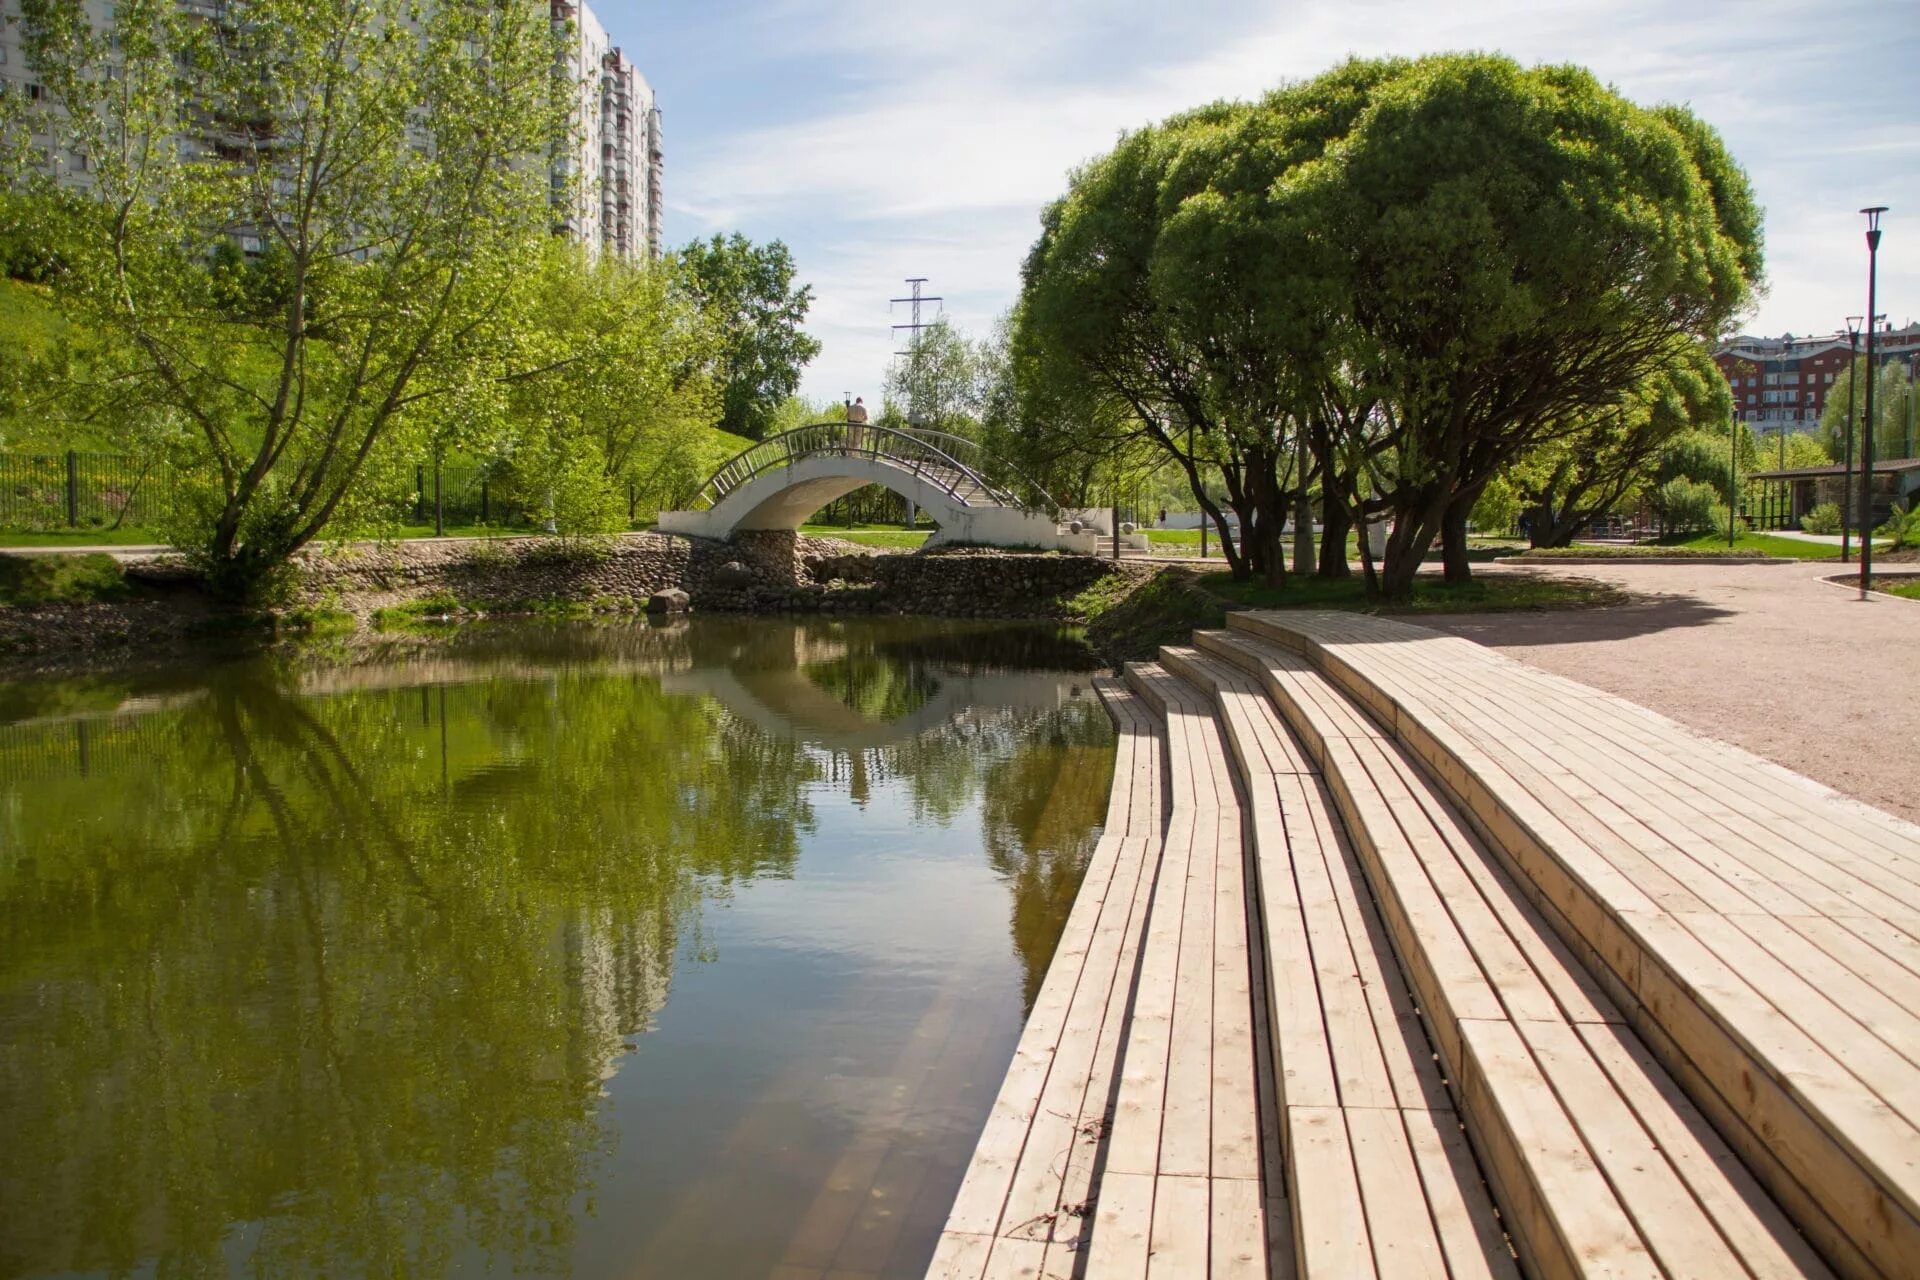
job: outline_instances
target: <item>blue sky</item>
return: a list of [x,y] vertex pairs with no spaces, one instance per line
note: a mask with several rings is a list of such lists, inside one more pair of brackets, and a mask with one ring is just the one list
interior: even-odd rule
[[1037,231],[1037,214],[1077,164],[1108,149],[1119,132],[1213,98],[1248,98],[1287,80],[1309,77],[1347,55],[1411,54],[1448,49],[1498,49],[1526,62],[1579,61],[1637,101],[1683,101],[1719,128],[1751,175],[1767,211],[1769,290],[1745,328],[1760,333],[1829,331],[1864,308],[1865,253],[1858,207],[1887,204],[1879,307],[1898,324],[1920,316],[1920,10],[1917,0],[1652,3],[1641,0],[1176,0],[967,0],[939,5],[891,0],[589,0],[658,92],[664,114],[668,243],[737,228],[756,240],[784,238],[818,297],[808,326],[825,344],[802,389],[813,398],[876,394],[893,345],[888,304],[907,276],[926,275],[958,326],[984,335],[1016,295],[1019,262]]

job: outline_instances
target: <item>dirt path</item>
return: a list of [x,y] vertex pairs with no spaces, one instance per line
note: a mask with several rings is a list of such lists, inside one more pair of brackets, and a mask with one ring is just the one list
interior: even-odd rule
[[1637,596],[1631,604],[1590,611],[1420,617],[1420,623],[1479,641],[1532,664],[1639,702],[1708,736],[1729,741],[1911,821],[1920,817],[1920,603],[1875,593],[1862,603],[1857,592],[1822,580],[1841,571],[1838,565],[1799,563],[1756,565],[1629,565],[1504,571],[1578,574],[1615,583]]

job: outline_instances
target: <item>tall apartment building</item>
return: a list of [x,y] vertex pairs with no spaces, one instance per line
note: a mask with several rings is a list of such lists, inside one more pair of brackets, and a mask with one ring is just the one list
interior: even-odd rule
[[[564,72],[576,88],[571,146],[553,167],[556,227],[596,252],[610,252],[624,258],[658,258],[662,250],[663,206],[660,114],[654,92],[589,8],[567,0],[524,0],[548,6],[557,33],[565,33]],[[19,26],[19,0],[0,0],[0,89],[37,100],[43,92],[26,63]],[[63,184],[82,188],[90,183],[85,156],[64,154],[49,146],[41,158]],[[216,20],[225,16],[225,0],[179,0],[182,8]],[[111,0],[86,0],[84,9],[96,26],[110,22]],[[188,139],[188,149],[217,148],[218,139]],[[241,233],[241,246],[250,252],[259,248],[258,238]]]
[[659,258],[662,248],[663,206],[661,190],[663,159],[659,109],[652,89],[588,7],[565,0],[550,0],[555,29],[570,29],[568,77],[577,85],[572,152],[556,165],[554,187],[560,226],[591,249],[628,257]]
[[[1735,417],[1765,434],[1780,431],[1811,432],[1817,428],[1828,392],[1847,365],[1850,347],[1845,332],[1833,335],[1796,337],[1791,334],[1772,339],[1747,336],[1736,337],[1716,350],[1714,361],[1728,379],[1733,395]],[[1876,336],[1876,360],[1881,366],[1896,362],[1911,367],[1920,356],[1920,323],[1896,330],[1883,326]],[[1862,335],[1859,353],[1864,359],[1866,341]]]

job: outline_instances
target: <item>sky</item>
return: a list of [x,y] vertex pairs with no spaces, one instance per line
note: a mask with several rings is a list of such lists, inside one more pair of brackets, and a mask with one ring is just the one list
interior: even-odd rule
[[1920,313],[1920,0],[1695,0],[1694,4],[1623,0],[957,0],[588,0],[657,92],[663,115],[667,244],[738,230],[756,241],[785,240],[816,296],[807,327],[824,345],[801,385],[811,399],[876,398],[907,307],[888,305],[919,275],[956,327],[984,337],[1017,297],[1019,268],[1045,204],[1063,192],[1072,169],[1109,149],[1120,133],[1216,98],[1246,98],[1320,72],[1347,57],[1494,49],[1527,63],[1580,62],[1635,102],[1683,102],[1718,129],[1749,173],[1766,212],[1768,288],[1743,330],[1755,334],[1831,332],[1865,309],[1866,256],[1860,207],[1886,204],[1877,308],[1899,326]]

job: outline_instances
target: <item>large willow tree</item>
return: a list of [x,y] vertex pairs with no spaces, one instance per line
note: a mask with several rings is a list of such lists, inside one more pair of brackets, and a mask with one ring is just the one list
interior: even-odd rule
[[[1465,577],[1465,517],[1486,485],[1530,449],[1585,429],[1693,360],[1743,309],[1761,272],[1759,215],[1746,180],[1711,129],[1678,107],[1639,108],[1576,67],[1525,67],[1495,55],[1441,55],[1414,60],[1354,61],[1251,105],[1218,105],[1127,136],[1111,154],[1088,165],[1049,211],[1027,264],[1017,322],[1038,406],[1067,396],[1121,407],[1124,429],[1156,441],[1200,482],[1204,465],[1218,471],[1249,535],[1235,572],[1277,571],[1277,519],[1292,489],[1317,482],[1330,515],[1394,521],[1378,586],[1403,596],[1432,544],[1444,539],[1450,579]],[[1027,429],[1044,440],[1048,427],[1036,412]]]
[[146,443],[175,450],[192,478],[173,534],[220,590],[247,595],[325,527],[367,469],[402,451],[413,457],[437,401],[471,405],[508,332],[520,269],[549,228],[549,160],[564,138],[566,93],[555,83],[558,39],[545,6],[465,0],[228,0],[214,8],[166,0],[120,0],[107,27],[95,27],[80,0],[23,0],[21,25],[28,64],[47,92],[34,126],[52,138],[52,164],[81,172],[57,187],[43,169],[16,178],[38,188],[46,242],[61,246],[54,287],[79,320],[104,337],[86,379],[99,397],[141,408],[141,420],[165,436]]

